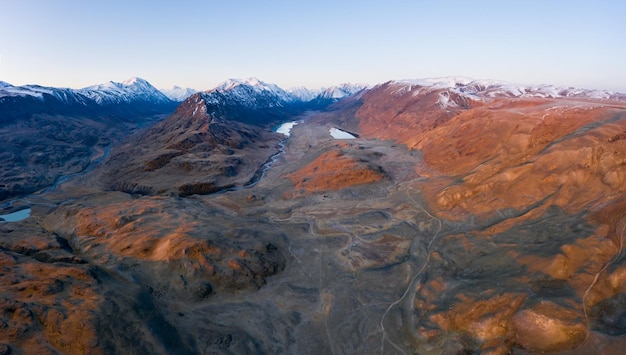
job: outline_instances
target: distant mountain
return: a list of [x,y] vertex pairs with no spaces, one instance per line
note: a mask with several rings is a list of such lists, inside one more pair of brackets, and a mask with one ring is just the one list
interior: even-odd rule
[[[559,87],[550,85],[522,85],[490,80],[478,80],[462,77],[447,77],[427,79],[392,81],[377,85],[343,101],[341,105],[342,114],[337,116],[337,124],[364,137],[373,137],[398,141],[410,148],[421,147],[423,137],[454,119],[468,121],[483,118],[475,112],[490,116],[494,114],[485,107],[495,107],[499,118],[505,119],[511,115],[522,115],[524,111],[519,107],[544,105],[549,109],[537,117],[541,122],[545,117],[560,115],[567,118],[566,111],[571,115],[585,115],[586,110],[602,107],[611,108],[614,103],[619,106],[626,100],[626,94],[609,91]],[[510,112],[500,109],[498,105],[514,105],[519,108]],[[442,135],[440,140],[447,140],[446,136]],[[545,138],[532,138],[540,141]],[[614,140],[622,136],[616,135]]]
[[34,85],[14,86],[3,82],[0,86],[0,122],[5,122],[26,117],[35,114],[54,114],[123,116],[125,118],[171,112],[175,107],[175,103],[146,81],[139,78],[132,78],[122,83],[110,82],[81,89],[57,88]]
[[486,98],[493,97],[521,97],[556,98],[573,97],[595,99],[603,99],[622,100],[626,99],[626,94],[604,90],[583,89],[570,87],[562,87],[544,84],[538,85],[525,85],[493,80],[477,80],[465,77],[451,76],[453,77],[431,78],[426,79],[393,81],[389,84],[403,86],[410,88],[417,86],[434,90],[439,89],[448,89],[460,94]]
[[205,96],[210,103],[222,103],[231,105],[235,104],[250,107],[262,108],[263,107],[282,107],[295,104],[310,103],[322,101],[329,103],[335,102],[343,98],[348,97],[366,88],[366,84],[356,84],[346,83],[317,90],[304,87],[297,87],[285,90],[274,84],[270,84],[262,81],[256,78],[248,78],[246,79],[230,79],[220,84],[213,89],[205,92]]
[[301,101],[306,102],[310,101],[314,99],[320,94],[322,90],[309,89],[305,87],[301,86],[297,87],[291,88],[287,90],[292,97],[296,99]]
[[345,83],[340,85],[332,86],[327,88],[323,88],[316,97],[309,101],[309,105],[318,109],[322,109],[327,107],[327,106],[345,98],[349,97],[357,93],[362,91],[368,87],[364,84],[357,84]]
[[55,88],[36,85],[13,86],[5,82],[0,83],[0,159],[3,167],[0,171],[0,201],[16,196],[22,196],[51,186],[62,176],[82,172],[106,152],[111,145],[137,129],[148,125],[174,111],[176,104],[143,79],[133,78],[122,83],[111,82],[78,90],[66,88]]
[[301,101],[275,84],[269,84],[254,78],[246,79],[230,79],[222,83],[213,89],[190,96],[177,108],[176,113],[186,117],[195,117],[201,113],[205,114],[212,119],[223,119],[258,125],[271,125],[285,120],[289,117],[299,114],[305,110]]
[[170,100],[178,102],[181,102],[197,92],[198,91],[190,88],[182,88],[178,86],[174,86],[170,89],[161,89],[161,92],[167,96]]
[[294,101],[294,97],[284,90],[275,84],[268,84],[256,78],[249,78],[245,79],[229,79],[219,85],[215,88],[206,92],[204,96],[207,100],[207,102],[218,103],[220,99],[225,99],[223,103],[231,105],[236,104],[248,107],[262,108],[263,107],[277,107],[284,106],[288,103]]
[[336,86],[332,86],[324,89],[317,95],[316,99],[327,99],[338,100],[347,97],[351,96],[369,87],[365,84],[357,84],[345,83]]
[[91,99],[101,105],[128,103],[139,103],[144,102],[158,105],[163,104],[171,105],[172,101],[160,91],[145,80],[137,77],[134,77],[121,83],[117,83],[111,81],[107,83],[88,87],[78,90],[77,92]]

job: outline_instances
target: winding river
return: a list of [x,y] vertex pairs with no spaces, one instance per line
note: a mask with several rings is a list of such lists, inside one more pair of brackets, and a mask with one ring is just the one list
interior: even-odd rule
[[282,134],[286,136],[286,138],[280,141],[278,145],[279,149],[277,153],[273,154],[257,171],[254,175],[248,182],[241,186],[229,187],[216,192],[216,194],[226,193],[232,191],[238,191],[251,188],[257,185],[265,176],[267,172],[285,151],[285,144],[288,139],[291,129],[301,121],[293,121],[280,124],[274,131]]
[[[11,207],[15,202],[20,201],[27,202],[29,205],[38,204],[50,205],[49,204],[30,201],[29,198],[38,197],[41,195],[54,190],[64,183],[73,178],[84,175],[90,172],[110,155],[111,147],[112,146],[108,145],[102,155],[96,159],[95,159],[84,169],[76,173],[61,176],[57,178],[53,185],[28,195],[16,198],[0,205],[0,208],[4,208]],[[9,214],[0,215],[0,222],[18,222],[31,216],[32,208],[28,207]]]
[[[278,126],[273,130],[286,136],[278,145],[279,150],[274,154],[262,165],[248,182],[241,186],[231,187],[220,190],[215,194],[218,194],[252,188],[262,181],[268,171],[285,151],[285,144],[289,137],[292,128],[302,121],[289,121]],[[84,175],[90,172],[110,155],[111,149],[109,144],[101,156],[91,162],[88,167],[79,172],[61,176],[50,186],[34,193],[11,200],[0,206],[5,208],[12,206],[14,202],[21,201],[28,203],[29,205],[42,203],[30,201],[29,199],[52,191],[56,189],[64,183],[73,178]],[[29,217],[32,211],[30,207],[11,213],[0,216],[0,222],[15,222],[23,220]]]

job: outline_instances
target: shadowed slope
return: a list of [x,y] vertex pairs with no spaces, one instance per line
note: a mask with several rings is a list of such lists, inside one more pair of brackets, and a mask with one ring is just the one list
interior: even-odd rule
[[196,94],[181,104],[174,114],[127,144],[114,151],[111,157],[102,167],[103,180],[110,189],[139,194],[158,194],[171,193],[183,196],[212,193],[234,186],[242,186],[251,181],[264,162],[278,151],[278,144],[283,136],[255,126],[251,126],[237,121],[216,118],[207,112],[207,106],[200,94]]

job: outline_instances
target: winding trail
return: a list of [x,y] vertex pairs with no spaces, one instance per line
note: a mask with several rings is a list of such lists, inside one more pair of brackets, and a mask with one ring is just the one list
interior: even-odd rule
[[[406,351],[390,339],[386,334],[384,323],[385,318],[392,308],[399,304],[403,307],[401,309],[406,325],[408,335],[415,340],[420,340],[417,335],[413,312],[412,310],[415,297],[415,292],[420,281],[419,277],[427,267],[430,261],[432,253],[431,250],[432,246],[442,229],[442,224],[441,220],[430,213],[420,204],[411,197],[408,190],[406,193],[407,197],[414,205],[425,213],[433,220],[438,221],[438,228],[426,247],[426,259],[420,268],[416,271],[404,292],[400,298],[390,304],[384,312],[379,324],[382,334],[380,352],[384,355],[384,345],[386,340],[390,344],[397,350],[406,355]],[[411,255],[413,255],[414,250],[419,243],[419,236],[414,239],[411,249]]]
[[624,245],[624,233],[626,230],[626,221],[624,224],[619,235],[619,248],[617,252],[614,257],[609,260],[604,265],[595,275],[594,279],[585,292],[582,298],[582,302],[585,319],[586,323],[587,333],[584,340],[585,342],[589,337],[590,331],[591,329],[590,322],[586,300],[594,286],[596,285],[601,275],[605,271],[617,261],[621,257]]
[[309,226],[313,240],[319,240],[318,248],[319,260],[318,258],[319,266],[319,273],[318,294],[320,305],[320,312],[322,319],[323,317],[325,331],[332,355],[336,353],[333,339],[328,324],[328,315],[330,312],[330,308],[333,304],[327,303],[327,298],[324,292],[324,286],[323,282],[324,276],[323,266],[324,250],[324,238],[319,238],[315,231],[316,225],[315,220],[309,219]]

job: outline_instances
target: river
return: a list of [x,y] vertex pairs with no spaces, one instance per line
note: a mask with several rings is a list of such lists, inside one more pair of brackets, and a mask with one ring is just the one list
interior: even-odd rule
[[278,146],[279,148],[278,152],[274,154],[262,165],[248,182],[241,186],[229,187],[216,192],[216,194],[226,193],[232,191],[237,191],[254,187],[264,178],[267,172],[278,159],[285,151],[285,144],[288,139],[291,129],[301,121],[292,121],[281,124],[274,129],[275,132],[280,133],[286,136],[286,138],[279,142]]
[[[254,187],[264,178],[267,172],[278,159],[285,152],[285,144],[290,134],[292,128],[302,121],[289,121],[278,126],[273,130],[286,136],[278,145],[279,149],[277,153],[273,154],[257,171],[251,179],[245,184],[241,186],[226,188],[217,192],[218,194],[233,191],[237,191]],[[0,207],[10,207],[15,201],[23,201],[29,204],[38,204],[27,199],[53,191],[62,184],[73,178],[84,175],[90,172],[110,155],[110,144],[100,157],[92,161],[87,168],[79,172],[62,176],[57,179],[54,184],[44,189],[34,193],[11,200],[0,206]],[[4,222],[15,222],[23,220],[29,217],[31,213],[31,208],[26,208],[9,214],[1,215],[0,216]]]
[[[36,197],[54,190],[62,184],[75,177],[82,176],[92,171],[95,167],[106,159],[110,154],[111,149],[109,144],[102,155],[91,162],[88,167],[79,172],[61,176],[57,178],[53,185],[31,194],[13,199],[1,205],[0,208],[4,208],[11,207],[15,202],[20,201],[26,202],[30,205],[34,204],[55,205],[46,203],[33,202],[28,199]],[[0,218],[6,222],[15,222],[23,220],[31,216],[31,208],[26,208],[15,212],[3,215],[0,215]]]

